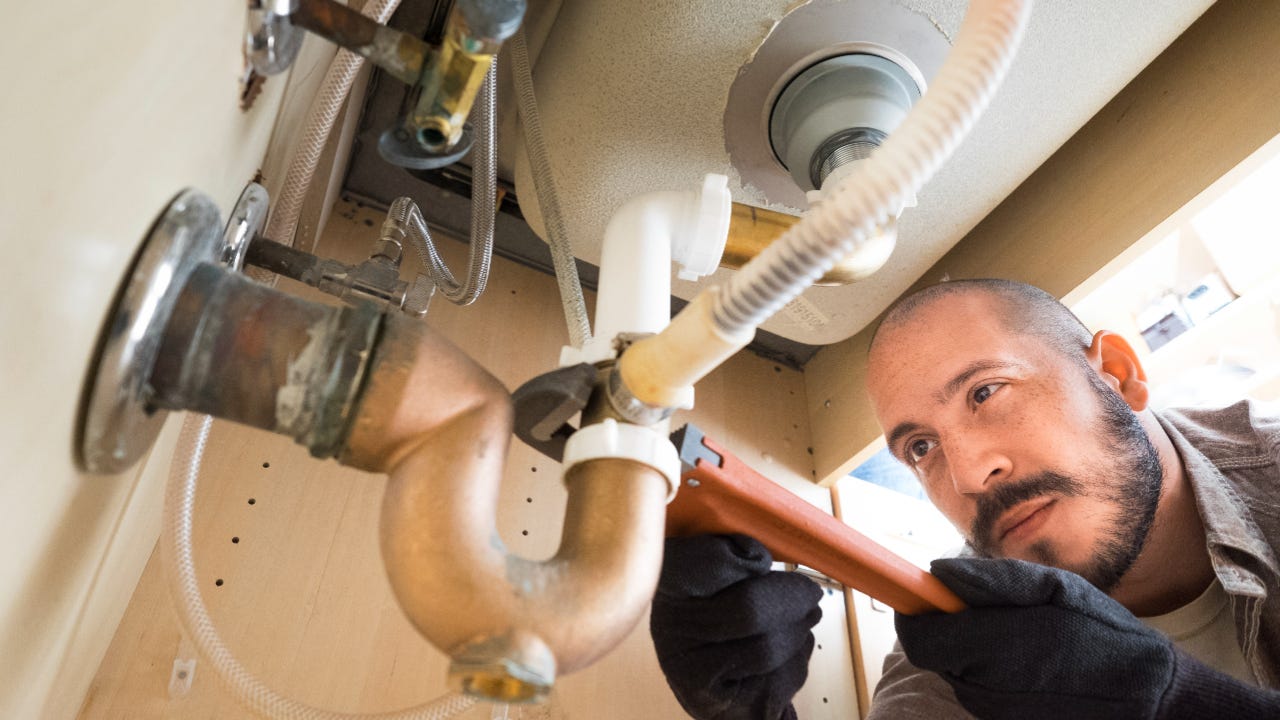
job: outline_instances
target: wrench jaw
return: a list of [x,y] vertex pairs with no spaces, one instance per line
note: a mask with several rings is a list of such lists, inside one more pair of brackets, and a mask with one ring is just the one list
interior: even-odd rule
[[594,365],[582,363],[549,372],[529,380],[514,392],[512,397],[515,408],[515,434],[526,444],[558,462],[563,460],[565,445],[576,430],[570,423],[573,417],[586,408],[599,381],[599,371]]

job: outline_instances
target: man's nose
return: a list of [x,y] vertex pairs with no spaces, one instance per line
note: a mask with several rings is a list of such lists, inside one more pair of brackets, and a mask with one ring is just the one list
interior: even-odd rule
[[991,483],[1009,477],[1012,470],[1012,462],[1008,455],[993,444],[974,437],[970,436],[954,439],[946,454],[953,484],[957,493],[963,495],[981,493],[990,489]]

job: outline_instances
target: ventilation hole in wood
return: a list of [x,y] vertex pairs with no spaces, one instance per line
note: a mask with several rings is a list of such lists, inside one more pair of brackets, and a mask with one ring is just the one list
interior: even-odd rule
[[808,454],[812,456],[814,452],[812,447],[807,447],[806,449]]
[[237,544],[240,542],[240,538],[238,536],[234,536],[230,539],[233,544]]
[[177,673],[178,680],[185,680],[188,674],[186,670],[182,670]]
[[533,502],[533,498],[531,497],[527,497],[526,500],[527,503],[531,503]]
[[772,367],[776,373],[781,373],[782,369],[780,368],[781,367],[776,365]]
[[220,587],[224,584],[224,580],[220,578],[215,580],[215,585],[219,587]]
[[522,530],[522,534],[523,536],[527,536],[529,535],[529,531],[527,530]]
[[257,502],[255,498],[249,498],[247,502],[248,502],[249,505],[253,505]]
[[265,469],[270,467],[270,463],[268,462],[263,462],[261,466]]
[[822,650],[823,648],[822,643],[821,645],[820,643],[816,645],[816,649],[818,650]]
[[536,466],[532,466],[534,467],[531,467],[531,472],[536,473],[538,470]]
[[822,700],[823,703],[828,703],[829,701],[827,697],[823,697]]

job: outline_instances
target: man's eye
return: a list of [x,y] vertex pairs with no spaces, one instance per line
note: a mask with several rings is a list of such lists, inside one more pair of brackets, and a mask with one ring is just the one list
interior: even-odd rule
[[990,398],[1000,386],[999,382],[980,386],[974,390],[972,397],[975,404],[981,404]]
[[917,462],[924,458],[937,444],[935,440],[921,439],[916,439],[908,444],[907,449],[908,458],[913,462]]

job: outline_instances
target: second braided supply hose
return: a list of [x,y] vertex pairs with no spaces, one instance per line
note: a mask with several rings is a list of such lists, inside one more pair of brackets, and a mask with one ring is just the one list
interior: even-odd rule
[[525,28],[523,26],[511,39],[512,71],[518,102],[518,110],[534,184],[553,262],[571,345],[576,348],[582,348],[592,335],[577,268],[565,225],[542,127],[532,80]]
[[400,197],[392,202],[387,215],[388,221],[400,227],[415,250],[425,271],[448,300],[459,305],[470,305],[483,291],[487,283],[494,242],[497,186],[495,129],[497,72],[496,56],[490,67],[472,115],[475,126],[475,142],[472,152],[472,191],[470,245],[467,274],[462,283],[458,281],[440,256],[419,207],[408,197]]

